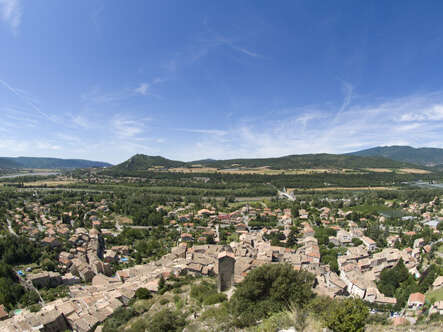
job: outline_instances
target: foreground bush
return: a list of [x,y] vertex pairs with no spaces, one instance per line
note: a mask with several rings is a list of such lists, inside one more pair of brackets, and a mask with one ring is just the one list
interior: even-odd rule
[[102,330],[105,332],[120,332],[122,326],[124,326],[130,319],[136,315],[136,312],[131,308],[125,308],[121,307],[115,311],[111,317],[106,320]]
[[292,305],[299,307],[306,305],[313,296],[312,288],[314,276],[307,272],[294,270],[293,267],[287,264],[268,264],[255,269],[249,273],[245,279],[238,287],[231,300],[231,307],[237,327],[243,327],[251,325],[260,319],[268,317],[270,314],[282,311],[289,308]]
[[152,294],[151,293],[148,289],[144,288],[141,287],[136,290],[135,295],[137,299],[148,299],[152,298]]
[[170,311],[171,310],[167,309],[159,312],[153,315],[147,327],[147,332],[163,332],[178,331],[182,331],[186,323],[185,319],[178,313]]
[[348,298],[344,300],[334,300],[329,307],[325,316],[326,325],[335,332],[363,332],[365,328],[365,325],[369,315],[369,310],[361,299]]

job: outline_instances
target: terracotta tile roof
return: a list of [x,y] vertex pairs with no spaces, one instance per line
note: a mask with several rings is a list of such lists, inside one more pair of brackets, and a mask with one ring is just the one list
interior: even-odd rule
[[419,292],[415,293],[410,294],[408,301],[408,303],[419,303],[424,304],[425,302],[425,295]]

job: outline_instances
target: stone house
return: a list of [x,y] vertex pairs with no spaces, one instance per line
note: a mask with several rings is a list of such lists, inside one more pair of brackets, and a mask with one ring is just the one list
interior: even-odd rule
[[408,307],[414,309],[418,309],[422,307],[424,307],[423,306],[425,302],[425,297],[423,293],[417,292],[418,293],[414,293],[410,294],[408,301]]
[[443,286],[443,276],[438,276],[434,281],[432,285],[433,287],[433,289],[437,289]]
[[344,230],[340,229],[337,233],[337,238],[339,242],[343,245],[347,245],[351,243],[352,241],[352,235],[348,232]]
[[41,272],[43,273],[32,274],[28,275],[27,278],[34,286],[38,288],[47,287],[55,287],[61,284],[62,284],[62,279],[60,274],[56,272]]
[[441,301],[438,301],[434,303],[432,308],[433,310],[434,311],[440,314],[441,315],[443,315],[443,300],[439,300]]
[[366,236],[364,236],[360,239],[362,240],[364,245],[366,246],[369,251],[375,250],[377,246],[376,247],[376,242],[370,238]]

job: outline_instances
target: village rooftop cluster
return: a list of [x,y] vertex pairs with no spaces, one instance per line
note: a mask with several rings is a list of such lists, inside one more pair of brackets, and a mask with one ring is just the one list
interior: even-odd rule
[[[413,224],[412,230],[403,231],[403,227],[390,227],[385,225],[389,217],[378,214],[354,220],[349,199],[338,199],[340,208],[302,201],[300,209],[282,208],[269,208],[263,203],[252,205],[247,203],[224,209],[216,204],[205,203],[205,207],[197,210],[194,203],[171,202],[157,206],[156,210],[163,216],[164,231],[175,234],[175,240],[162,258],[135,263],[136,249],[130,245],[113,245],[111,240],[129,229],[136,231],[151,230],[157,226],[133,226],[131,219],[118,216],[111,211],[109,200],[76,202],[64,207],[61,201],[44,203],[36,197],[22,206],[7,210],[8,231],[14,236],[21,234],[35,240],[42,238],[40,242],[58,252],[56,273],[28,266],[16,271],[22,284],[29,290],[62,286],[68,288],[68,296],[49,302],[42,301],[42,307],[37,313],[25,308],[8,313],[3,305],[0,309],[1,316],[0,327],[1,331],[62,331],[68,328],[81,332],[86,332],[101,323],[118,308],[127,305],[138,288],[145,288],[153,292],[157,292],[160,280],[186,273],[220,277],[220,254],[228,250],[234,265],[231,277],[228,272],[227,279],[232,278],[233,285],[240,283],[251,270],[263,264],[288,263],[295,269],[308,271],[315,275],[315,293],[333,298],[352,296],[380,305],[396,305],[396,298],[383,295],[376,286],[383,269],[395,267],[401,260],[411,275],[419,279],[430,260],[423,258],[437,249],[442,242],[438,224],[443,221],[443,210],[437,197],[428,203],[402,202],[399,207],[404,213],[401,221]],[[412,292],[401,314],[396,314],[395,321],[401,323],[404,319],[414,323],[425,303],[425,294]],[[380,229],[387,234],[382,246],[368,235],[368,221],[376,222]],[[329,249],[337,249],[336,265],[323,262],[320,245],[326,242]],[[443,301],[436,301],[430,311],[443,314]],[[433,282],[432,289],[443,287],[443,276]],[[432,233],[432,237],[420,237],[425,229]],[[318,228],[327,231],[327,241],[319,233]],[[392,207],[393,202],[385,201],[385,207]],[[76,227],[80,217],[83,227]],[[411,246],[401,245],[408,240]]]

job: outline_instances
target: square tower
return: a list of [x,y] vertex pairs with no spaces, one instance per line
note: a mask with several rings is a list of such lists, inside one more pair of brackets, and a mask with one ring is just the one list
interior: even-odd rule
[[228,290],[232,287],[234,280],[234,274],[235,260],[236,262],[235,256],[232,252],[226,251],[222,251],[218,256],[218,291],[221,292]]

